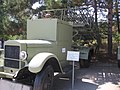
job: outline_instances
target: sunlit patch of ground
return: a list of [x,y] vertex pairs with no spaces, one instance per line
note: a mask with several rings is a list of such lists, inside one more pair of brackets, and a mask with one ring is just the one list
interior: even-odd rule
[[106,83],[101,85],[100,84],[96,90],[120,90],[120,85],[113,84],[112,82],[108,82]]

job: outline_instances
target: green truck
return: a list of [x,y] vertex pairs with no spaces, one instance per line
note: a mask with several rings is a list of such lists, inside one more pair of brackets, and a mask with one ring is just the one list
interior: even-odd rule
[[[31,85],[33,88],[33,90],[52,90],[53,84],[53,78],[55,73],[62,73],[66,72],[64,70],[66,66],[70,65],[68,61],[66,59],[67,55],[67,51],[72,51],[70,50],[79,51],[80,53],[80,60],[79,58],[80,67],[83,67],[88,68],[90,65],[90,61],[92,56],[95,51],[95,49],[92,45],[92,47],[85,46],[80,44],[79,45],[75,45],[76,41],[80,41],[80,43],[82,38],[81,30],[85,31],[87,33],[85,26],[86,25],[77,25],[77,26],[72,23],[68,21],[62,20],[56,18],[52,18],[48,17],[50,18],[44,18],[32,20],[28,20],[27,23],[27,40],[11,40],[5,41],[4,46],[4,50],[1,50],[0,57],[0,64],[1,62],[0,69],[0,77],[3,78],[8,78],[16,82],[18,82],[27,85]],[[74,32],[77,31],[76,33]]]
[[58,20],[59,19],[43,18],[45,19],[28,20],[27,23],[27,40],[9,40],[4,43],[4,65],[0,67],[2,68],[0,74],[1,78],[8,78],[13,79],[17,82],[33,86],[33,90],[52,90],[53,81],[54,73],[64,73],[64,67],[69,64],[67,60],[66,59],[67,51],[71,50],[72,38],[73,29],[71,25],[68,23],[64,21]]

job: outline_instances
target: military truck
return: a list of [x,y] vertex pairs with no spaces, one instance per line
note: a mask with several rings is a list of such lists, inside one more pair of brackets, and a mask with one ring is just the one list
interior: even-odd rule
[[70,50],[71,50],[72,38],[73,29],[71,25],[68,23],[64,21],[56,19],[48,18],[43,18],[45,19],[28,20],[27,23],[27,40],[9,40],[4,43],[4,66],[1,68],[3,68],[0,73],[1,78],[8,78],[12,79],[17,82],[33,86],[33,90],[52,90],[53,80],[54,74],[55,72],[60,73],[64,73],[64,69],[66,65],[69,65],[69,63],[66,59],[67,51]]
[[[64,68],[70,63],[66,60],[67,52],[67,51],[71,50],[80,51],[80,67],[89,67],[90,63],[90,60],[92,56],[91,53],[93,53],[93,47],[84,47],[80,45],[80,47],[78,44],[77,48],[73,48],[74,43],[74,35],[75,37],[79,37],[78,40],[80,40],[80,35],[79,34],[84,27],[84,29],[88,30],[85,28],[87,23],[84,23],[87,21],[81,21],[80,15],[70,16],[70,14],[67,14],[70,17],[64,18],[66,17],[66,12],[68,12],[68,10],[63,12],[62,13],[62,14],[57,12],[56,14],[62,15],[64,17],[59,16],[57,18],[54,13],[55,18],[51,18],[50,16],[46,18],[46,17],[40,19],[30,20],[27,21],[27,40],[9,40],[4,43],[4,58],[4,63],[3,67],[1,67],[0,77],[3,78],[8,78],[12,79],[17,82],[33,86],[33,90],[52,90],[53,81],[54,73],[64,73]],[[74,18],[77,22],[72,22],[69,20],[73,20]],[[76,35],[75,36],[74,32],[77,31]],[[85,19],[82,19],[82,20],[86,20]],[[84,16],[83,13],[82,16]],[[89,20],[90,19],[86,19],[87,20]],[[72,10],[75,11],[77,10]],[[77,21],[80,20],[79,22]]]

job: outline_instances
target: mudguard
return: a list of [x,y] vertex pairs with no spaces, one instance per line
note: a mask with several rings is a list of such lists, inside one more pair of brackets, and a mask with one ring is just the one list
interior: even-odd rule
[[57,57],[53,54],[51,53],[43,52],[45,53],[39,53],[33,57],[28,66],[28,70],[33,73],[37,73],[41,71],[47,61],[51,58],[56,58],[56,59],[58,62],[61,69],[62,71],[62,69]]

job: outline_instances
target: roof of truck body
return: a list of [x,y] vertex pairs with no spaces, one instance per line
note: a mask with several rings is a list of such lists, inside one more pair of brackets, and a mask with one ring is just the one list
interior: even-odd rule
[[8,43],[12,43],[16,42],[17,43],[21,43],[34,44],[52,44],[52,42],[44,40],[9,40],[5,42]]

